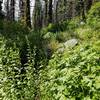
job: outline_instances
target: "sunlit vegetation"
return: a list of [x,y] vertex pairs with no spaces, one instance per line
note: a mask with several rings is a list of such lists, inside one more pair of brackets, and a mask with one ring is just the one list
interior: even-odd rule
[[[14,16],[5,16],[0,13],[0,71],[0,100],[99,100],[100,98],[100,2],[94,0],[93,4],[88,3],[88,7],[85,5],[87,2],[80,6],[80,2],[73,3],[63,4],[67,0],[62,0],[62,3],[58,0],[56,7],[60,9],[54,13],[57,19],[52,18],[53,11],[51,11],[52,1],[44,0],[45,4],[45,16],[42,16],[41,7],[41,2],[38,0],[35,3],[35,10],[33,16],[33,27],[30,21],[28,14],[30,9],[23,15],[25,11],[21,14],[20,20],[16,21],[14,20]],[[70,7],[80,8],[76,13],[73,8],[72,12],[73,14],[69,12],[71,8]],[[25,5],[25,10],[28,6],[30,0],[26,0]],[[45,22],[41,24],[41,16],[44,17]],[[69,18],[61,17],[61,14],[64,14]],[[66,14],[66,10],[68,10],[67,15]],[[85,6],[84,9],[81,8]],[[1,7],[0,10],[1,12]]]

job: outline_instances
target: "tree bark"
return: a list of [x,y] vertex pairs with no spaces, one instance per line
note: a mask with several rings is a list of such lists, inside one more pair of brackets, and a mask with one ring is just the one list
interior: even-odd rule
[[15,0],[11,0],[10,3],[10,20],[13,21],[15,20]]
[[31,24],[30,11],[30,0],[26,0],[26,25],[31,28]]
[[0,1],[0,18],[2,14],[1,12],[2,8],[1,4],[3,3]]
[[53,7],[52,2],[52,0],[49,0],[49,5],[48,18],[48,22],[51,23],[52,23],[52,16],[53,12],[52,7]]
[[86,5],[86,11],[88,12],[91,7],[93,3],[93,0],[87,0]]
[[42,13],[42,9],[40,0],[36,0],[35,2],[35,6],[33,14],[33,24],[34,30],[40,30],[42,27],[42,19],[43,21],[42,16],[43,16]]
[[8,21],[9,19],[9,0],[7,0],[6,5],[6,17]]
[[20,14],[20,18],[23,19],[25,18],[25,1],[24,0],[20,0],[19,2]]
[[47,25],[47,21],[48,13],[48,0],[45,0],[45,25]]

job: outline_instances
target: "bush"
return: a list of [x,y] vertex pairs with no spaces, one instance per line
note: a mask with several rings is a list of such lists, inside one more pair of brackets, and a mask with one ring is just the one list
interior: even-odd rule
[[46,57],[44,56],[43,47],[42,49],[44,39],[42,37],[42,33],[38,32],[34,32],[29,29],[25,26],[18,22],[7,22],[3,23],[2,29],[2,32],[0,29],[0,99],[5,100],[31,100],[35,99],[36,95],[38,95],[38,91],[40,90],[36,89],[39,87],[39,75],[36,74],[39,73],[40,67],[40,65],[42,61]]
[[8,42],[1,34],[0,37],[0,48],[1,46],[0,51],[0,99],[5,100],[23,100],[21,99],[30,100],[28,99],[32,100],[34,98],[35,88],[34,81],[35,83],[34,78],[34,61],[35,49],[32,55],[31,53],[30,46],[27,44],[28,47],[27,48],[28,54],[27,52],[28,61],[23,67],[21,63],[20,53],[20,49],[17,47],[15,42],[12,43],[12,46],[8,47],[7,45],[6,47],[6,42]]
[[[90,45],[84,45],[86,46],[81,46],[73,51],[74,52],[64,53],[63,55],[59,54],[55,54],[51,60],[50,61],[48,67],[47,65],[47,69],[42,72],[43,73],[42,76],[44,79],[42,80],[44,80],[41,85],[42,96],[42,100],[85,100],[83,99],[90,100],[99,100],[100,96],[100,72],[99,74],[100,68],[100,61],[99,63],[100,52],[95,49]],[[46,70],[46,74],[45,72]]]
[[72,19],[69,21],[67,29],[71,31],[74,31],[76,27],[77,29],[79,25],[78,19],[76,18],[77,19]]
[[90,27],[92,26],[85,25],[85,27],[81,27],[76,29],[75,32],[76,34],[77,32],[77,38],[78,38],[83,41],[91,41],[89,42],[93,41],[97,41],[100,37],[100,33],[99,29],[95,29]]
[[51,32],[56,33],[57,32],[61,32],[66,30],[68,25],[68,21],[62,21],[64,22],[60,22],[55,24],[49,24],[48,27],[47,27],[43,29],[44,33]]
[[29,29],[25,26],[18,22],[15,22],[3,21],[2,32],[2,36],[3,34],[5,38],[9,39],[9,38],[13,40],[16,40],[17,37],[21,38],[28,34],[29,34]]
[[91,26],[97,29],[99,29],[100,27],[100,2],[98,2],[94,4],[91,8],[88,15],[87,16],[87,23]]
[[76,32],[79,39],[84,40],[88,40],[92,38],[94,34],[93,30],[89,27],[85,27],[84,29],[80,27],[81,28],[76,29],[75,32]]

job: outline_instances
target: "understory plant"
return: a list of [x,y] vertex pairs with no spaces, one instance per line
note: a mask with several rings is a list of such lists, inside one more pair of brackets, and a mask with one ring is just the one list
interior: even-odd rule
[[[43,100],[86,100],[99,100],[100,96],[100,72],[100,52],[94,48],[93,49],[92,45],[86,44],[88,45],[78,47],[78,48],[72,51],[67,51],[67,53],[61,54],[54,54],[47,67],[47,69],[42,72],[43,77],[42,75],[44,81],[41,83],[42,99]],[[49,74],[46,74],[47,73]]]

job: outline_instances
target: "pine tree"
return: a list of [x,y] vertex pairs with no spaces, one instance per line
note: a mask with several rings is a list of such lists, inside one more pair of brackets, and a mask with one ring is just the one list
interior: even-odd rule
[[52,5],[53,1],[51,0],[49,0],[49,4],[48,17],[48,22],[51,23],[52,23],[53,17],[53,3]]
[[33,13],[33,24],[34,30],[40,30],[42,26],[42,6],[40,0],[36,0],[35,3],[35,7]]
[[13,21],[15,20],[15,0],[11,0],[10,3],[10,20]]
[[26,25],[31,28],[31,24],[30,11],[30,0],[26,0]]

